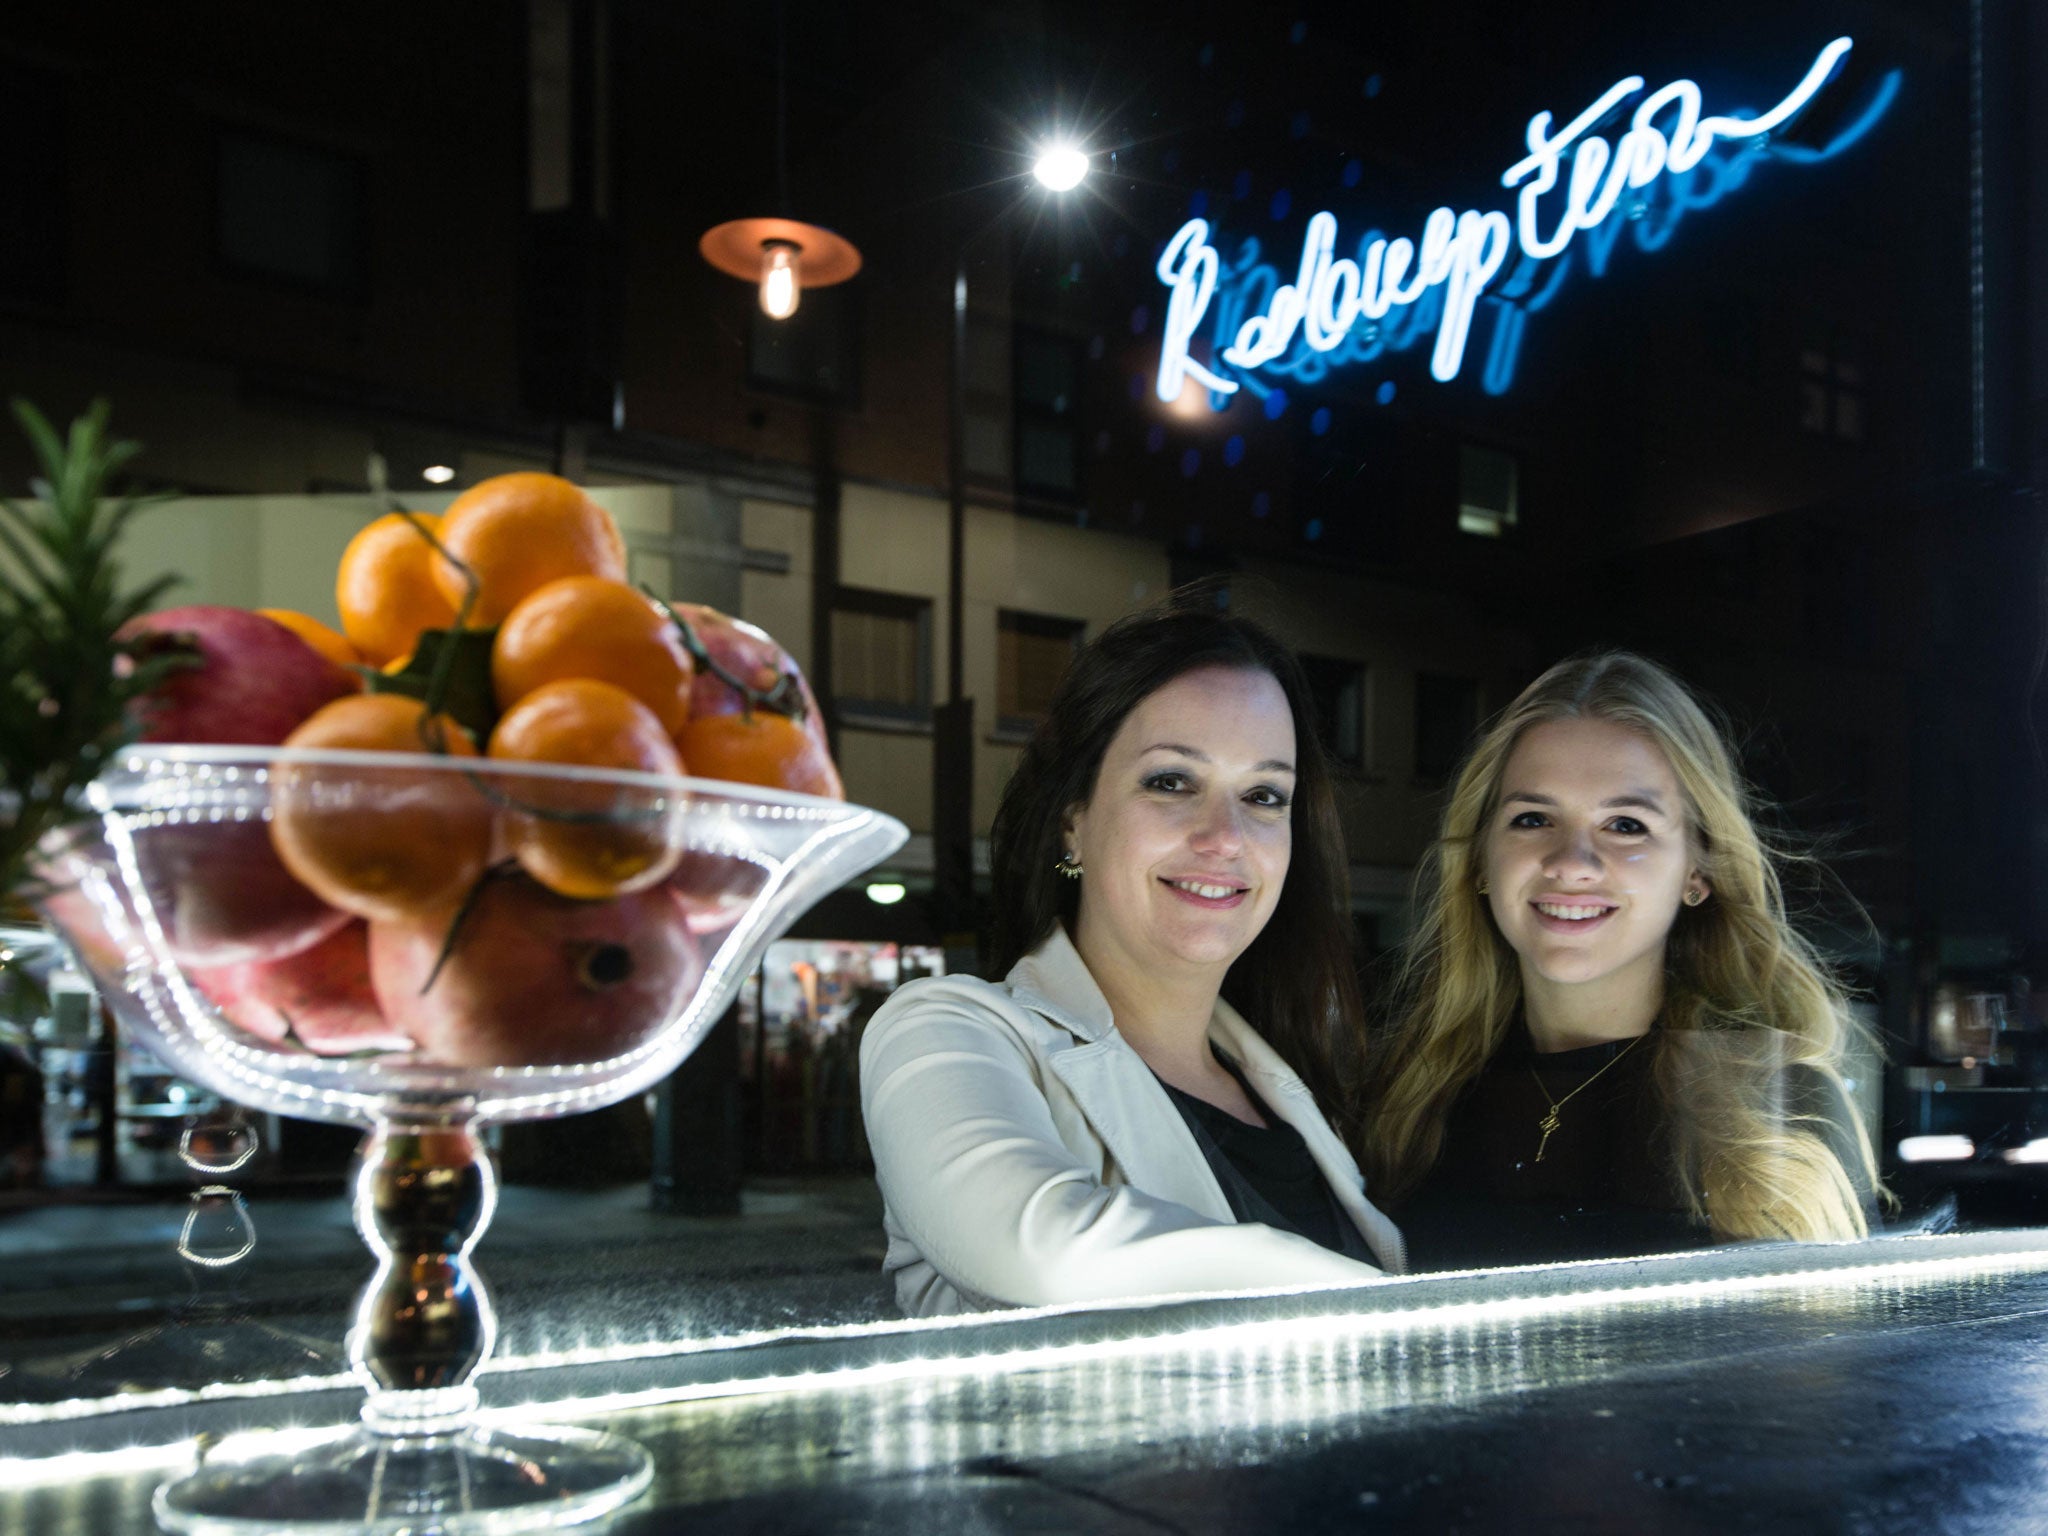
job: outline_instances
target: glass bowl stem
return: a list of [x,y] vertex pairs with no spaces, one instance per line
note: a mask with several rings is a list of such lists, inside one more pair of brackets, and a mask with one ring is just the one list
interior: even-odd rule
[[494,1309],[470,1254],[496,1209],[497,1172],[471,1112],[461,1111],[380,1118],[359,1149],[354,1179],[354,1221],[377,1260],[377,1270],[359,1295],[348,1344],[350,1362],[369,1391],[361,1415],[367,1427],[381,1435],[413,1436],[451,1433],[467,1425],[479,1399],[472,1379],[491,1351],[497,1331]]

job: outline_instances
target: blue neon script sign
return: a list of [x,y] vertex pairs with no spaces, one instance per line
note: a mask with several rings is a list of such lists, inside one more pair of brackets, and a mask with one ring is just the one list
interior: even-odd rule
[[[1759,148],[1769,133],[1792,120],[1833,76],[1853,44],[1846,36],[1827,44],[1795,87],[1771,109],[1752,116],[1703,115],[1701,91],[1691,80],[1676,80],[1641,98],[1616,142],[1591,131],[1646,87],[1640,75],[1620,80],[1560,129],[1549,111],[1538,112],[1526,126],[1527,155],[1502,173],[1502,186],[1517,191],[1515,218],[1497,210],[1436,208],[1425,220],[1418,240],[1370,232],[1359,242],[1357,258],[1336,254],[1339,231],[1335,214],[1320,211],[1309,220],[1293,282],[1280,283],[1251,240],[1229,265],[1210,241],[1210,225],[1202,217],[1189,219],[1166,245],[1155,271],[1169,292],[1155,391],[1161,400],[1177,401],[1190,379],[1220,407],[1232,395],[1260,369],[1313,379],[1334,366],[1410,345],[1425,326],[1435,326],[1430,373],[1446,383],[1460,373],[1478,303],[1506,267],[1502,299],[1511,302],[1529,293],[1537,263],[1562,262],[1581,233],[1599,248],[1591,259],[1595,272],[1604,267],[1616,226],[1606,224],[1628,196],[1631,213],[1640,218],[1658,184],[1689,183],[1695,171],[1717,171],[1717,184],[1726,187],[1730,150]],[[1189,349],[1215,307],[1212,361],[1203,363]],[[1266,277],[1263,309],[1244,314],[1260,277]],[[1496,359],[1488,368],[1488,388],[1505,387]]]

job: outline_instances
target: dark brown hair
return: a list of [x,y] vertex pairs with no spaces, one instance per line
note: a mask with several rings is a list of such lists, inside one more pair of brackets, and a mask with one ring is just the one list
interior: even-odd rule
[[1314,710],[1300,668],[1289,650],[1263,627],[1225,611],[1221,586],[1205,582],[1178,590],[1159,604],[1115,622],[1081,652],[1070,666],[1005,791],[992,828],[991,971],[999,977],[1051,935],[1055,922],[1074,924],[1079,886],[1056,872],[1065,812],[1091,799],[1107,748],[1124,721],[1143,700],[1184,673],[1211,666],[1265,672],[1278,681],[1292,712],[1296,736],[1296,781],[1292,804],[1292,848],[1288,872],[1272,917],[1226,975],[1221,993],[1300,1075],[1340,1132],[1352,1118],[1353,1086],[1364,1051],[1362,1010],[1353,954],[1347,857],[1330,768],[1317,734]]

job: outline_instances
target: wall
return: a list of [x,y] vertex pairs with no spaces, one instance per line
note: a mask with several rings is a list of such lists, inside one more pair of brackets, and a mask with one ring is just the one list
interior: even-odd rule
[[[1156,544],[970,506],[966,522],[963,686],[976,703],[975,823],[984,834],[1019,753],[1016,743],[995,739],[998,610],[1008,608],[1082,620],[1091,636],[1119,616],[1162,595],[1170,579],[1168,559]],[[944,698],[947,674],[947,505],[942,499],[874,485],[847,483],[842,495],[841,583],[846,586],[923,598],[932,603],[932,676],[935,695]],[[748,550],[787,557],[788,574],[749,568],[742,577],[742,615],[772,632],[807,666],[810,658],[812,511],[803,505],[751,498],[744,503],[742,542]],[[886,729],[846,726],[841,731],[840,756],[849,796],[898,816],[918,832],[931,826],[931,737],[926,727]]]
[[1503,707],[1539,671],[1544,660],[1527,634],[1488,615],[1480,604],[1467,599],[1403,588],[1343,573],[1252,561],[1231,586],[1232,608],[1266,624],[1299,652],[1358,663],[1366,669],[1366,763],[1340,779],[1340,805],[1352,862],[1355,906],[1394,915],[1404,908],[1412,869],[1434,834],[1444,784],[1416,773],[1415,692],[1418,672],[1470,677],[1479,683],[1481,719]]
[[[146,510],[130,523],[119,552],[126,583],[136,587],[164,572],[178,575],[181,584],[167,596],[166,603],[291,608],[338,626],[334,578],[343,551],[356,532],[390,507],[366,495],[284,495],[270,496],[183,497]],[[630,574],[665,595],[695,596],[694,591],[675,591],[677,581],[687,586],[689,571],[678,569],[671,555],[676,506],[690,488],[665,486],[594,487],[589,494],[612,514],[627,542]],[[441,512],[458,493],[446,491],[404,497],[413,510]]]

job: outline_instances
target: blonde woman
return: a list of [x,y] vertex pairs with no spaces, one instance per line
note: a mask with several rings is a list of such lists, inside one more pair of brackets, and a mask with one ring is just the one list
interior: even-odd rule
[[1701,703],[1668,671],[1636,655],[1609,651],[1571,659],[1543,674],[1492,724],[1459,773],[1421,889],[1419,921],[1403,961],[1396,1026],[1377,1054],[1360,1159],[1377,1194],[1398,1204],[1416,1268],[1578,1259],[1742,1239],[1845,1239],[1866,1235],[1865,1200],[1877,1186],[1871,1147],[1847,1099],[1839,1065],[1855,1027],[1838,983],[1787,920],[1774,856],[1758,835],[1733,752]]

